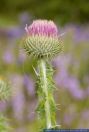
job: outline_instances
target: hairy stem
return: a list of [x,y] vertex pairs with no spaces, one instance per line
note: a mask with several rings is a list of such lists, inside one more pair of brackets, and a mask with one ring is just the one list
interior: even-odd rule
[[44,103],[45,111],[46,125],[47,129],[51,128],[52,126],[51,122],[51,118],[50,105],[48,91],[48,90],[47,75],[46,77],[47,73],[46,68],[46,64],[44,60],[40,60],[39,68],[41,76],[42,76],[42,86],[43,84],[42,89],[43,93],[44,91],[45,99],[45,105]]

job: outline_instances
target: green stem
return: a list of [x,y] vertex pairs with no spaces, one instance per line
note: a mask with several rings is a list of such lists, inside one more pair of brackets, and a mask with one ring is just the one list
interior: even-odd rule
[[39,68],[41,76],[42,76],[42,86],[43,84],[42,89],[43,93],[44,91],[45,99],[45,111],[46,125],[47,129],[51,128],[52,127],[51,118],[50,105],[48,93],[48,89],[47,76],[45,75],[47,75],[46,71],[47,73],[46,68],[46,64],[44,60],[40,60]]

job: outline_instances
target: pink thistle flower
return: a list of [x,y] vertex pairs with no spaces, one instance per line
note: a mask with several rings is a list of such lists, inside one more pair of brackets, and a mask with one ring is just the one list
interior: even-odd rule
[[48,58],[53,57],[62,51],[62,46],[60,40],[59,42],[58,31],[57,26],[55,25],[53,21],[41,20],[35,20],[37,21],[33,21],[33,23],[29,26],[26,25],[25,29],[27,34],[27,36],[24,42],[24,48],[29,55],[34,57],[37,58]]
[[58,35],[58,31],[56,26],[53,21],[41,20],[35,20],[37,21],[33,21],[33,22],[29,27],[26,25],[25,29],[28,35],[41,35],[54,37]]

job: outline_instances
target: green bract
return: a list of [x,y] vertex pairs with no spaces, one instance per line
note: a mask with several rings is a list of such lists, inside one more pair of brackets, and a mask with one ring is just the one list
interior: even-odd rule
[[32,36],[28,36],[24,41],[24,48],[28,54],[29,55],[36,58],[50,58],[55,56],[61,52],[62,50],[62,45],[58,38],[56,37],[51,37],[38,35],[34,35]]

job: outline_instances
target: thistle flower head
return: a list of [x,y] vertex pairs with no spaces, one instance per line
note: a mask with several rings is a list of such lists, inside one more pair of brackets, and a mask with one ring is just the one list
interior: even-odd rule
[[33,23],[29,26],[26,25],[25,29],[27,34],[27,36],[24,42],[24,47],[28,54],[38,58],[47,58],[52,57],[61,52],[62,46],[60,40],[59,42],[58,34],[58,30],[56,26],[53,21],[41,20],[35,20],[37,21],[33,21]]

